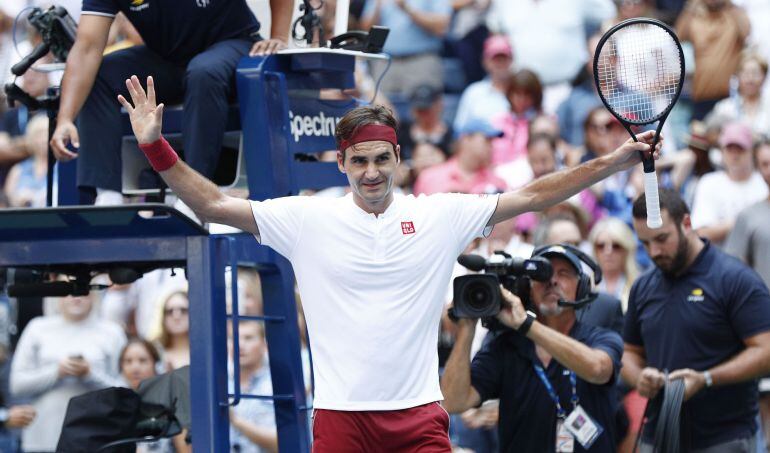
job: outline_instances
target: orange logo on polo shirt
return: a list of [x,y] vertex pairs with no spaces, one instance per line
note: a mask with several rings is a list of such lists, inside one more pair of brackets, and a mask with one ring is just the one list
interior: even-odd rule
[[700,288],[697,288],[692,290],[691,294],[688,296],[687,300],[691,302],[703,302],[705,299],[704,291]]
[[407,221],[405,222],[401,222],[402,233],[405,235],[411,234],[415,234],[415,229],[414,225],[412,221]]

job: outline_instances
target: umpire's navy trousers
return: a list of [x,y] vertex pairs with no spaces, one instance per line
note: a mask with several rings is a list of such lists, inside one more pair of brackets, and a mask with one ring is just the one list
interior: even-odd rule
[[93,87],[77,119],[80,147],[77,168],[77,182],[79,187],[121,191],[121,143],[122,133],[120,107],[116,95],[121,94],[130,99],[124,81],[134,73],[144,84],[147,76],[153,75],[158,101],[170,105],[183,103],[183,144],[186,163],[209,179],[213,176],[219,157],[226,124],[229,100],[235,97],[235,68],[240,58],[248,54],[252,41],[245,39],[233,39],[216,43],[189,61],[186,65],[169,62],[143,45],[118,51],[104,57]]

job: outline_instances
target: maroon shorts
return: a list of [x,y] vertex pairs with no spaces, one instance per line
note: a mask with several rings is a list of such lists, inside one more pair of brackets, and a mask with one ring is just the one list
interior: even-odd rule
[[313,421],[313,453],[335,453],[418,452],[422,453],[451,452],[451,446],[448,435],[449,415],[438,402],[434,402],[408,409],[388,411],[340,411],[319,409],[315,410]]

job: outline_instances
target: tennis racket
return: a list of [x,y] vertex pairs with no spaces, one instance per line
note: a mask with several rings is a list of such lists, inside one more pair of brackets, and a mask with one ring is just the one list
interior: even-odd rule
[[[660,132],[665,121],[680,95],[684,79],[684,58],[681,44],[672,29],[658,20],[647,18],[632,18],[619,23],[606,32],[598,43],[593,62],[594,79],[600,98],[608,110],[618,119],[634,140],[638,141],[633,129],[658,122],[651,147],[653,151],[659,140]],[[647,225],[651,228],[659,228],[662,224],[659,202],[657,178],[653,156],[646,158],[642,152],[644,172],[644,185],[647,213]]]

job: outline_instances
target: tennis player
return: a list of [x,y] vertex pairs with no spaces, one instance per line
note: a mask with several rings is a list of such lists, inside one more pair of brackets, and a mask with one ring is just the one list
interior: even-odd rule
[[260,243],[276,250],[292,263],[303,302],[313,355],[316,387],[313,429],[313,452],[394,451],[449,452],[448,416],[439,403],[443,399],[438,380],[437,334],[454,260],[472,239],[489,233],[495,224],[525,212],[541,210],[563,200],[610,175],[640,162],[640,151],[650,156],[652,133],[639,134],[640,144],[630,140],[613,152],[574,168],[545,176],[517,190],[494,196],[439,194],[418,197],[393,194],[393,178],[400,161],[396,119],[382,106],[362,106],[349,111],[336,126],[338,168],[347,176],[352,193],[335,199],[294,196],[262,201],[250,201],[226,196],[212,183],[184,164],[160,134],[163,104],[157,105],[152,77],[147,78],[147,93],[135,75],[126,82],[133,103],[118,95],[129,116],[141,149],[169,186],[202,220],[231,225],[253,234]]

